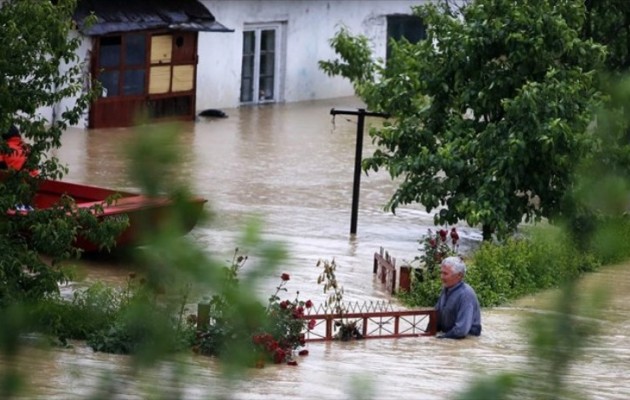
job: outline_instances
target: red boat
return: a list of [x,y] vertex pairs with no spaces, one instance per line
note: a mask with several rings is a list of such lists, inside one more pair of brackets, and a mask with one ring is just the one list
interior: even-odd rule
[[[38,208],[48,208],[54,206],[64,194],[74,199],[78,207],[86,208],[98,204],[103,204],[103,213],[99,218],[107,218],[126,215],[129,219],[129,226],[117,239],[117,248],[127,247],[141,244],[140,225],[148,222],[150,225],[157,226],[173,205],[173,201],[166,197],[158,197],[152,198],[139,194],[61,181],[43,180],[35,197],[33,207]],[[201,215],[206,199],[199,197],[193,197],[190,201],[191,210],[188,219],[183,222],[182,234],[186,234],[193,229]],[[76,245],[85,251],[90,252],[100,251],[98,246],[82,238],[78,238]],[[114,194],[120,197],[108,206],[105,200]]]

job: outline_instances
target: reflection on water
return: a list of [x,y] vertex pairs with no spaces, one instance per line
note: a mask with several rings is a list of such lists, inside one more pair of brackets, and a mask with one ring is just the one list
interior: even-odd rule
[[[285,243],[291,256],[280,272],[291,273],[290,290],[300,290],[300,297],[321,301],[325,296],[316,283],[318,259],[334,259],[338,262],[337,277],[344,288],[346,301],[380,300],[388,297],[372,276],[372,256],[382,246],[401,262],[417,255],[418,241],[432,225],[432,216],[417,207],[403,207],[394,215],[382,210],[395,187],[386,173],[362,175],[357,236],[349,236],[356,130],[354,117],[330,117],[330,108],[362,107],[354,98],[334,100],[227,110],[228,119],[206,119],[180,125],[180,148],[186,154],[181,173],[188,178],[197,193],[208,198],[215,219],[196,228],[191,234],[209,253],[221,259],[230,259],[246,220],[255,214],[263,219],[265,238]],[[276,399],[280,398],[325,399],[349,398],[351,391],[368,388],[374,399],[444,399],[465,387],[473,378],[505,370],[526,370],[527,340],[521,329],[523,317],[547,310],[547,294],[528,297],[511,306],[483,310],[484,335],[462,342],[428,338],[309,344],[310,356],[301,359],[298,367],[274,366],[248,371],[248,379],[231,388],[221,377],[214,359],[189,355],[175,364],[188,370],[183,382],[173,382],[168,366],[136,375],[127,364],[128,357],[94,353],[80,342],[72,349],[40,350],[31,348],[21,355],[23,370],[40,372],[31,375],[33,392],[27,398],[56,399],[82,398],[96,391],[104,371],[115,375],[115,384],[107,398],[141,399],[148,388],[158,388],[162,395],[172,389],[183,388],[187,399],[204,399],[222,395],[236,399]],[[590,276],[584,284],[605,285],[615,297],[601,315],[602,337],[591,346],[571,372],[571,383],[596,399],[628,399],[630,386],[623,377],[630,375],[630,353],[628,349],[630,272],[617,267]],[[117,188],[133,189],[122,155],[125,143],[135,132],[127,129],[89,131],[69,130],[57,155],[70,169],[69,180]],[[87,281],[124,282],[132,265],[87,259],[80,264]],[[480,239],[478,231],[461,226],[460,233],[468,247]],[[266,298],[278,282],[275,274],[261,284],[260,295]],[[370,153],[373,145],[366,139],[364,154]]]

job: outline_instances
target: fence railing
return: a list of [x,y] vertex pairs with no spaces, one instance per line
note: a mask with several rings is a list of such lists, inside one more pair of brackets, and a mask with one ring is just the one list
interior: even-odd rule
[[375,311],[363,312],[345,312],[340,314],[326,313],[306,315],[303,318],[316,321],[314,327],[306,332],[305,336],[306,342],[326,341],[342,339],[341,332],[344,327],[352,326],[354,332],[350,333],[350,338],[373,339],[414,337],[435,335],[437,326],[436,311],[430,307],[420,309]]
[[411,288],[411,274],[412,268],[409,266],[401,266],[397,271],[396,264],[396,259],[390,256],[388,252],[381,247],[379,253],[374,253],[373,272],[379,281],[384,285],[387,292],[391,294],[395,294],[397,290],[401,292],[409,292]]

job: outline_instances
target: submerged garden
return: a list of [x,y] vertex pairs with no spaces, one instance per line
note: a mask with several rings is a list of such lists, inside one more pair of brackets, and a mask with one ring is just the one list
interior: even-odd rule
[[[544,289],[565,287],[561,317],[547,321],[535,332],[541,363],[558,366],[549,380],[549,399],[565,391],[561,378],[578,348],[595,331],[586,321],[573,319],[574,281],[583,274],[629,258],[630,225],[627,215],[628,121],[624,111],[630,97],[628,82],[621,77],[628,55],[608,36],[601,37],[611,23],[609,10],[576,1],[542,2],[536,7],[518,7],[508,0],[478,0],[459,10],[445,1],[415,10],[429,26],[426,41],[392,43],[392,56],[386,63],[373,60],[367,39],[343,30],[330,42],[341,59],[320,62],[323,71],[348,78],[371,110],[393,114],[394,118],[370,132],[379,149],[363,163],[366,172],[384,169],[402,182],[387,208],[393,212],[400,205],[418,202],[435,214],[436,228],[420,239],[411,291],[399,297],[407,306],[433,306],[440,286],[437,266],[444,256],[459,252],[456,224],[478,226],[485,240],[464,256],[471,267],[466,279],[475,288],[483,307],[495,306]],[[190,237],[179,237],[176,212],[172,224],[150,234],[150,243],[132,256],[139,269],[131,273],[124,288],[97,283],[66,298],[60,294],[58,284],[74,278],[70,260],[81,255],[73,243],[78,234],[89,235],[108,249],[125,224],[124,219],[97,224],[98,207],[78,210],[68,198],[57,209],[37,210],[20,218],[0,217],[0,312],[2,357],[10,361],[25,338],[35,335],[38,342],[63,347],[71,340],[80,340],[95,351],[128,354],[146,367],[176,353],[189,352],[216,357],[227,365],[248,368],[275,363],[297,365],[300,356],[305,356],[304,335],[313,323],[307,318],[312,300],[288,294],[291,276],[275,269],[287,255],[284,246],[262,240],[260,223],[251,221],[231,262],[211,259]],[[60,178],[66,171],[51,154],[64,130],[78,118],[96,92],[82,93],[75,109],[67,110],[52,124],[36,113],[37,108],[82,92],[80,65],[61,74],[61,66],[76,58],[78,42],[69,38],[73,2],[7,1],[0,9],[0,33],[10,44],[0,56],[0,68],[4,73],[0,128],[18,124],[32,145],[28,166],[40,168],[41,177]],[[168,193],[175,198],[190,196],[186,180],[176,172],[180,155],[167,145],[177,134],[176,127],[165,125],[161,132],[141,128],[128,154],[129,170],[139,188],[148,193]],[[38,180],[25,171],[9,171],[0,183],[0,207],[6,209],[31,201]],[[334,259],[323,262],[314,289],[329,294],[329,308],[343,312],[343,283],[335,280]],[[523,387],[519,378],[504,374],[472,388],[466,399],[490,392],[507,399]],[[26,389],[18,371],[4,370],[1,377],[0,398],[16,398]],[[272,275],[280,280],[266,301],[254,297],[252,288],[261,277]],[[188,309],[206,291],[207,320]],[[253,274],[239,272],[254,256]]]

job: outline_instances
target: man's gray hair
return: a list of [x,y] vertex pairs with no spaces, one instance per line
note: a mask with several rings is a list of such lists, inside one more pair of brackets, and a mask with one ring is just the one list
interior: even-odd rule
[[461,273],[463,277],[464,276],[466,272],[466,265],[463,260],[459,257],[455,256],[451,256],[446,258],[441,262],[441,265],[447,266],[451,268],[453,272],[457,273]]

